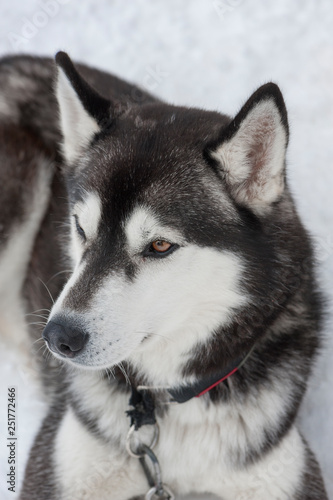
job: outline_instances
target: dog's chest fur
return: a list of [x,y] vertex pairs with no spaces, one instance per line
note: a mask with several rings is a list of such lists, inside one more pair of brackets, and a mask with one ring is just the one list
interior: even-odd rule
[[[291,430],[281,442],[273,454],[263,455],[261,460],[252,464],[248,451],[262,445],[262,427],[269,422],[270,427],[276,425],[283,410],[283,399],[282,394],[275,398],[271,392],[263,392],[255,401],[245,401],[241,404],[231,403],[214,405],[207,399],[194,399],[183,405],[170,405],[159,419],[160,437],[155,452],[161,464],[164,481],[169,484],[180,494],[209,491],[225,498],[243,498],[244,491],[248,491],[248,498],[269,498],[270,489],[282,499],[288,500],[285,494],[300,474],[304,463],[303,444],[296,430]],[[129,420],[124,413],[128,408],[128,393],[114,390],[109,386],[109,398],[99,384],[93,383],[84,378],[73,382],[71,387],[80,399],[67,409],[56,440],[55,455],[58,466],[57,473],[61,478],[63,490],[77,495],[81,488],[77,483],[77,477],[85,477],[88,484],[97,473],[101,475],[100,490],[96,490],[96,498],[103,498],[109,482],[118,499],[117,483],[121,484],[122,494],[128,491],[128,498],[132,493],[132,480],[135,485],[133,491],[143,493],[148,489],[141,469],[137,467],[137,460],[128,457],[126,451],[126,438],[129,428]],[[84,447],[86,456],[94,456],[94,466],[90,459],[74,465],[78,450]],[[153,432],[148,426],[138,432],[143,442],[149,442]],[[277,469],[285,477],[278,486],[271,486]],[[248,458],[247,473],[242,475],[243,464]],[[270,415],[262,415],[262,407],[270,408]],[[130,474],[131,481],[125,485],[122,478]]]

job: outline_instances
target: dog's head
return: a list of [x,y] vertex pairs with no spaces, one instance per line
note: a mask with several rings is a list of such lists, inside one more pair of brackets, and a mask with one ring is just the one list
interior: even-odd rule
[[276,84],[268,83],[256,91],[233,120],[218,113],[172,106],[160,102],[138,103],[123,95],[120,102],[111,102],[94,91],[77,71],[65,53],[57,55],[58,71],[57,88],[70,210],[73,273],[53,307],[44,336],[55,355],[78,365],[93,368],[109,368],[125,360],[156,358],[155,371],[165,362],[169,369],[175,355],[185,363],[193,347],[205,343],[232,322],[237,313],[247,308],[256,294],[267,295],[273,281],[275,256],[271,236],[267,234],[267,220],[279,220],[279,206],[286,197],[285,180],[285,156],[288,139],[287,114],[282,96]]

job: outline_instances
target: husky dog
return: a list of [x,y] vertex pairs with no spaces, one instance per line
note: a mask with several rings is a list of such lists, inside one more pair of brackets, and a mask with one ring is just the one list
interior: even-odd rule
[[[51,406],[31,449],[20,500],[127,500],[135,498],[171,498],[175,495],[209,492],[224,500],[326,500],[327,496],[318,463],[297,427],[297,414],[320,342],[321,300],[314,281],[311,244],[297,214],[286,180],[285,161],[288,138],[287,111],[279,88],[273,83],[264,84],[253,94],[233,119],[220,113],[169,105],[117,78],[81,65],[75,66],[64,52],[56,55],[57,68],[51,60],[21,56],[3,59],[0,66],[1,95],[0,104],[2,145],[1,180],[1,327],[12,335],[27,331],[24,314],[40,314],[48,320],[42,336],[53,355],[40,363]],[[41,334],[32,326],[35,339]],[[49,293],[56,299],[52,308]]]

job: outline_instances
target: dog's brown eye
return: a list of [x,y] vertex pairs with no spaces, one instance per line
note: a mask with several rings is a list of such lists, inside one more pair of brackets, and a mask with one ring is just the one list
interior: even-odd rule
[[166,257],[179,247],[179,245],[171,243],[167,241],[160,239],[162,240],[156,240],[149,244],[149,245],[145,250],[143,253],[144,257],[161,258]]
[[162,253],[166,252],[171,249],[172,244],[166,241],[160,240],[156,240],[151,244],[152,250],[156,251],[154,252]]

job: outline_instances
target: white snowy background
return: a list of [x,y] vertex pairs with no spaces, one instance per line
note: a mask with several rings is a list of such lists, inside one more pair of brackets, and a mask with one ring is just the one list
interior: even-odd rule
[[[21,52],[53,56],[58,49],[66,50],[73,58],[113,72],[150,90],[169,102],[219,110],[233,115],[252,92],[260,85],[271,80],[280,84],[289,112],[291,135],[288,157],[289,179],[303,220],[315,239],[319,264],[318,274],[321,286],[327,297],[329,313],[326,324],[326,343],[302,409],[300,419],[301,427],[320,461],[331,500],[333,496],[333,339],[332,331],[333,261],[333,4],[331,0],[158,0],[80,0],[0,0],[0,55]],[[15,500],[16,495],[7,491],[5,476],[7,469],[6,429],[7,387],[15,385],[18,391],[18,431],[19,483],[22,478],[28,450],[45,410],[32,371],[26,368],[15,347],[1,344],[0,363],[0,500]]]

